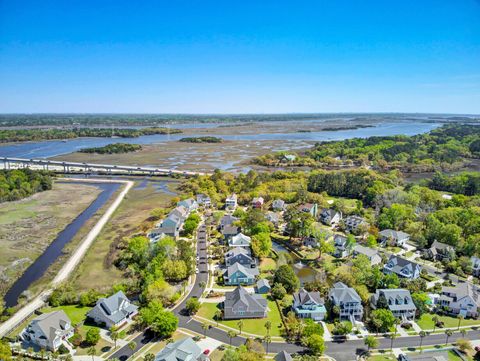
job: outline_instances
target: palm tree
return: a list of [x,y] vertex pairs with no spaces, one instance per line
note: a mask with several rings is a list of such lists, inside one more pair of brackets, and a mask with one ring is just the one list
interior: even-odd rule
[[232,344],[232,339],[237,336],[236,332],[234,331],[228,331],[228,335],[230,340],[230,347]]
[[391,350],[393,350],[393,347],[394,339],[397,338],[397,334],[395,333],[392,334],[392,332],[389,336],[391,339]]
[[270,330],[272,326],[271,321],[268,321],[268,319],[265,323],[264,327],[266,328],[267,332],[267,336],[271,335],[270,334]]
[[218,308],[215,312],[214,317],[216,321],[217,325],[218,328],[219,322],[219,321],[222,317],[223,315],[221,310],[219,309]]
[[59,356],[59,352],[58,351],[54,351],[53,353],[52,351],[52,358],[55,360],[57,360]]
[[41,348],[40,351],[40,355],[42,360],[45,358],[46,352],[44,348]]
[[457,330],[461,329],[460,328],[461,323],[464,318],[464,317],[463,315],[459,315],[457,316],[458,320],[458,325]]
[[462,338],[465,338],[467,333],[467,330],[465,329],[461,329],[460,332],[462,334]]
[[446,340],[445,344],[448,344],[448,341],[450,337],[451,336],[453,335],[453,331],[450,329],[449,329],[445,330],[446,337]]
[[434,315],[432,318],[432,320],[434,324],[433,333],[435,333],[436,327],[436,325],[439,320],[438,316]]
[[239,320],[237,323],[237,327],[239,328],[239,333],[241,336],[242,332],[242,329],[244,324],[243,320]]
[[370,349],[378,347],[379,342],[378,339],[373,336],[368,336],[364,339],[364,343],[368,348],[368,352],[370,352]]
[[420,337],[420,344],[419,349],[420,347],[420,352],[422,352],[422,348],[423,338],[427,335],[425,331],[420,331],[419,335]]
[[152,353],[147,353],[144,357],[144,361],[154,361],[155,357],[156,356]]
[[204,332],[204,337],[206,337],[206,333],[209,328],[209,325],[206,323],[202,323],[202,325],[201,326]]
[[94,361],[94,358],[97,352],[95,347],[93,346],[92,346],[87,350],[87,354],[92,357],[92,361]]
[[271,337],[268,335],[264,337],[264,341],[266,345],[266,354],[268,354],[269,346],[269,345],[271,342]]
[[112,327],[110,330],[110,337],[114,342],[114,349],[116,349],[117,345],[117,341],[119,337],[119,333],[115,327]]
[[133,352],[132,355],[135,354],[135,350],[137,346],[136,342],[134,341],[132,341],[128,343],[128,346],[132,351]]
[[400,319],[396,318],[394,321],[395,328],[394,333],[396,337],[397,332],[397,328],[400,323],[401,323]]

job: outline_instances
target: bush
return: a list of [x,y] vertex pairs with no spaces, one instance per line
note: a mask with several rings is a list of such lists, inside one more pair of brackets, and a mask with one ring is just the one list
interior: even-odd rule
[[58,348],[58,352],[61,354],[68,354],[69,352],[69,351],[63,344]]
[[93,327],[95,328],[91,328],[87,331],[85,340],[88,344],[93,346],[97,344],[100,339],[100,332],[99,328]]
[[404,323],[400,326],[403,328],[407,330],[411,329],[412,327],[411,323],[405,322],[407,323]]
[[83,341],[83,340],[82,336],[78,333],[76,333],[68,340],[76,347],[80,346]]

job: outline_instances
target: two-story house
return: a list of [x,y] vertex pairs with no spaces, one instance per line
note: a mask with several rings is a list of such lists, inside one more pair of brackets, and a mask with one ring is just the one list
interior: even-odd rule
[[461,282],[453,287],[442,287],[442,292],[440,296],[437,300],[437,305],[445,309],[450,313],[454,315],[461,315],[464,317],[478,317],[479,313],[478,311],[480,304],[479,290],[475,286],[468,282]]
[[154,361],[207,361],[209,360],[208,356],[204,353],[200,347],[191,337],[187,337],[174,342],[168,343],[166,345],[161,351],[156,354]]
[[472,267],[472,272],[474,276],[480,276],[480,258],[473,256],[470,259],[470,260]]
[[333,209],[324,208],[321,212],[319,217],[321,222],[327,225],[331,226],[338,225],[339,223],[342,219],[342,213]]
[[100,298],[96,304],[86,315],[99,325],[105,326],[108,330],[113,326],[118,327],[124,324],[134,317],[138,312],[138,307],[130,302],[130,301],[121,290],[107,298]]
[[383,272],[386,274],[394,273],[403,278],[412,279],[417,279],[420,275],[422,267],[418,264],[414,262],[408,260],[394,255],[391,255],[389,259],[383,268]]
[[232,210],[236,209],[237,205],[237,196],[236,194],[232,194],[226,198],[225,203],[225,208],[228,209]]
[[382,259],[377,250],[357,244],[353,248],[353,256],[356,257],[360,255],[363,255],[369,259],[371,266],[374,266],[381,263]]
[[[371,298],[371,305],[372,309],[376,309],[380,304],[384,304],[393,314],[396,318],[405,319],[414,319],[417,309],[414,303],[409,291],[405,289],[377,289],[375,294]],[[379,301],[380,298],[384,298],[380,302]]]
[[253,199],[251,203],[252,207],[252,208],[261,209],[263,206],[264,202],[264,198],[262,197],[257,197],[253,198]]
[[388,245],[402,247],[407,243],[410,238],[409,234],[402,231],[398,231],[390,229],[386,229],[379,232],[379,236],[380,244],[384,245]]
[[284,201],[280,199],[277,199],[272,202],[272,210],[277,212],[281,212],[285,210],[286,208],[286,206],[285,201]]
[[42,314],[32,320],[28,326],[23,331],[20,336],[24,340],[32,343],[40,347],[54,352],[57,351],[60,345],[74,335],[74,329],[71,324],[70,320],[63,310]]
[[225,264],[227,267],[232,265],[238,263],[246,267],[250,267],[251,268],[256,267],[256,261],[254,257],[252,257],[250,250],[242,247],[234,247],[225,254]]
[[266,298],[259,294],[249,294],[244,288],[239,286],[234,291],[225,293],[225,300],[223,304],[223,318],[227,320],[232,319],[263,318],[266,318],[268,309]]
[[337,282],[329,292],[328,296],[330,300],[334,306],[338,306],[340,312],[339,315],[340,320],[348,320],[353,322],[356,321],[361,321],[363,316],[363,308],[360,296],[358,294],[354,289],[348,286],[341,282]]
[[362,228],[368,226],[368,222],[362,217],[356,215],[352,215],[347,217],[343,220],[346,232],[355,233],[359,232]]
[[349,256],[352,251],[353,245],[348,240],[348,238],[342,235],[336,234],[334,237],[334,244],[335,250],[333,254],[334,257],[339,258],[343,258]]
[[251,238],[250,237],[243,234],[244,233],[239,233],[229,239],[228,244],[229,247],[241,247],[249,249],[250,247],[251,242]]
[[324,305],[324,301],[321,297],[319,292],[308,292],[302,288],[301,290],[293,295],[294,299],[293,305],[292,307],[296,315],[300,318],[310,318],[316,321],[320,321],[324,319],[326,314],[326,309]]
[[301,204],[296,208],[301,212],[309,213],[313,216],[312,217],[316,219],[317,218],[318,210],[318,205],[315,203],[304,203],[306,204]]
[[211,206],[212,204],[211,199],[208,195],[202,194],[198,194],[196,198],[197,204],[206,208],[212,207]]
[[430,247],[423,252],[424,257],[428,259],[437,261],[448,260],[453,260],[455,257],[455,251],[453,247],[447,244],[439,242],[435,240]]
[[243,285],[251,285],[255,283],[256,279],[259,274],[258,268],[256,266],[252,268],[251,266],[246,267],[238,262],[233,264],[227,267],[227,268],[223,275],[225,285],[236,285],[234,286]]
[[195,199],[191,198],[183,200],[177,202],[177,206],[181,206],[185,208],[186,209],[188,213],[190,213],[198,209],[199,207],[199,205]]

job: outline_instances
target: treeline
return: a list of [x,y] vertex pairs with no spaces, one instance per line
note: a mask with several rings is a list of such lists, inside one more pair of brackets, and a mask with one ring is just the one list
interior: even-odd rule
[[465,172],[455,175],[447,175],[439,173],[436,173],[429,183],[428,182],[429,187],[436,190],[471,196],[480,194],[480,173],[476,172]]
[[35,193],[51,189],[52,187],[52,178],[49,172],[39,171],[27,169],[17,169],[15,170],[0,170],[0,202],[13,201],[21,199],[32,195]]
[[111,144],[101,147],[97,147],[85,148],[78,151],[84,153],[108,154],[112,154],[125,153],[134,152],[142,149],[142,146],[138,144],[119,143]]
[[179,140],[180,142],[197,143],[221,143],[223,140],[221,138],[210,136],[204,136],[200,137],[188,137],[182,138]]
[[0,129],[0,143],[11,142],[34,141],[61,139],[71,139],[81,137],[110,137],[133,138],[139,137],[144,135],[167,134],[173,134],[182,133],[182,131],[178,129],[165,128],[159,127],[151,127],[138,129],[128,128],[116,128],[112,129],[104,128],[87,128],[57,129]]

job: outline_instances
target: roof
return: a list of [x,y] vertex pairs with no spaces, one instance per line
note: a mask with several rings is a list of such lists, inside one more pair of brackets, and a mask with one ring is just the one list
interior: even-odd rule
[[227,226],[224,226],[221,232],[224,235],[235,235],[239,233],[239,227],[230,225],[225,225]]
[[172,343],[166,345],[155,357],[155,361],[193,361],[198,359],[202,355],[202,351],[200,347],[195,343],[191,337],[188,337]]
[[229,225],[230,225],[236,221],[238,221],[238,218],[233,216],[229,214],[227,214],[222,217],[220,221],[220,224],[224,226]]
[[339,234],[336,234],[334,237],[334,242],[335,246],[343,246],[345,245],[347,241],[347,237],[344,236]]
[[226,272],[227,276],[232,275],[237,272],[241,272],[243,274],[252,278],[260,274],[257,267],[251,268],[253,267],[246,267],[241,264],[237,262],[232,265],[228,267],[227,268]]
[[277,354],[274,358],[275,361],[292,361],[293,359],[291,355],[287,352],[285,351],[281,351],[281,352]]
[[298,210],[302,211],[306,210],[305,209],[309,211],[313,208],[314,208],[315,204],[307,203],[303,204],[300,204],[297,208]]
[[226,201],[237,201],[237,195],[233,193],[234,194],[229,195],[226,199]]
[[178,206],[184,206],[186,208],[190,208],[198,205],[196,201],[192,198],[190,198],[178,202],[177,205]]
[[241,254],[242,254],[252,259],[250,250],[244,248],[238,247],[236,247],[231,249],[225,254],[225,258],[229,258],[237,256]]
[[442,293],[447,293],[456,295],[457,300],[461,299],[465,297],[471,297],[476,304],[476,305],[480,307],[480,300],[479,293],[478,289],[474,287],[471,283],[467,282],[462,282],[453,287],[442,287]]
[[432,244],[431,247],[431,249],[439,250],[444,251],[448,251],[453,250],[453,247],[450,245],[443,243],[439,242],[435,240]]
[[262,203],[264,202],[264,198],[262,197],[255,197],[254,199],[253,197],[252,203],[259,203],[257,202]]
[[66,325],[71,323],[71,321],[63,310],[56,311],[42,314],[35,318],[29,325],[36,325],[40,329],[47,339],[51,342],[57,337],[57,332],[60,331],[60,333],[66,329]]
[[122,291],[118,291],[118,292],[114,294],[107,298],[102,298],[98,300],[94,308],[98,311],[107,319],[116,324],[120,322],[126,318],[130,314],[137,311],[138,307],[130,303],[129,299],[125,295]]
[[319,305],[323,305],[324,301],[321,297],[319,292],[307,292],[303,287],[301,290],[293,295],[294,299],[294,303],[297,305],[303,305],[307,303],[313,303]]
[[402,231],[398,231],[390,229],[387,229],[380,232],[379,233],[380,235],[386,238],[391,238],[395,240],[402,240],[407,238],[411,236],[409,234]]
[[181,217],[185,218],[187,216],[188,212],[187,208],[181,205],[180,205],[176,207],[169,213],[169,217],[171,215],[178,215],[176,216]]
[[378,251],[374,249],[360,245],[356,244],[354,248],[353,251],[359,254],[362,254],[370,258],[376,255],[378,255]]
[[251,238],[247,236],[242,233],[239,233],[232,237],[233,238],[229,241],[229,245],[232,246],[249,246],[251,242]]
[[[417,309],[412,299],[409,291],[405,289],[377,289],[375,295],[374,293],[373,297],[375,305],[380,295],[383,294],[388,301],[390,300],[392,304],[389,304],[389,308],[396,311]],[[400,300],[403,302],[400,304],[395,304],[395,300]],[[403,301],[407,300],[406,305]]]
[[281,199],[277,199],[272,202],[272,207],[277,208],[283,208],[285,205],[285,201]]
[[422,267],[418,264],[414,262],[408,260],[394,255],[391,255],[384,267],[395,273],[402,275],[402,270],[406,269],[408,270],[413,274],[421,271]]
[[256,294],[249,294],[244,288],[239,286],[234,291],[228,292],[225,295],[224,308],[226,313],[234,311],[238,308],[244,307],[247,313],[256,312],[265,312],[267,308],[267,300],[260,295]]
[[266,287],[270,289],[271,287],[268,280],[263,278],[263,279],[258,280],[256,284],[256,287],[259,289],[263,287]]
[[339,212],[333,209],[332,209],[327,208],[323,209],[321,213],[321,217],[327,218],[325,217],[333,218],[336,214],[340,214]]
[[352,288],[348,286],[341,282],[336,282],[338,283],[335,283],[333,288],[330,290],[329,295],[331,297],[338,303],[343,302],[357,302],[361,303],[361,299],[357,292]]

